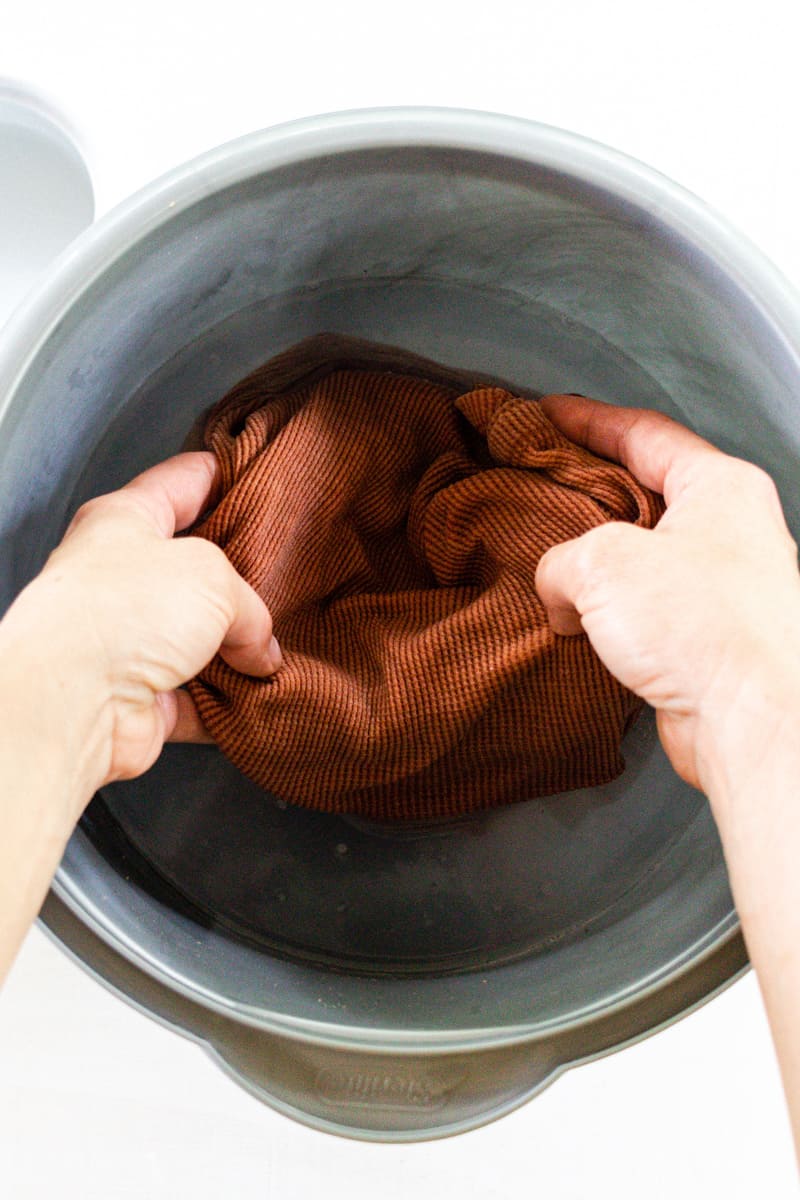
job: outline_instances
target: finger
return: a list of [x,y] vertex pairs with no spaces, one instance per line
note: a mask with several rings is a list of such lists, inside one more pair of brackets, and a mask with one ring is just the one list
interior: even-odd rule
[[189,693],[181,688],[163,695],[169,698],[173,720],[166,739],[172,742],[197,743],[213,744],[213,739],[203,724]]
[[536,569],[535,586],[540,599],[547,609],[547,618],[553,632],[564,637],[572,637],[583,632],[581,616],[576,607],[575,589],[576,579],[570,566],[575,558],[575,546],[579,538],[553,547],[542,556]]
[[722,452],[684,426],[663,414],[649,410],[624,408],[584,397],[552,394],[544,397],[541,402],[546,416],[572,441],[605,458],[621,463],[644,485],[663,494],[669,506],[691,477],[693,471],[707,463],[709,456],[724,457]]
[[631,564],[639,565],[644,561],[646,549],[654,535],[653,531],[621,522],[609,522],[587,532],[579,537],[552,547],[539,560],[535,576],[535,587],[547,610],[549,622],[554,631],[566,635],[574,635],[583,629],[583,619],[597,606],[608,602],[609,583],[612,587],[629,572]]
[[215,455],[207,451],[183,453],[163,461],[134,478],[118,492],[118,496],[135,502],[150,518],[158,530],[166,537],[172,537],[175,532],[187,528],[200,516],[207,506],[219,472],[219,465]]
[[264,677],[272,674],[279,669],[282,663],[282,654],[278,643],[272,632],[272,619],[266,604],[250,585],[228,564],[230,568],[228,582],[235,616],[219,648],[219,654],[232,668],[244,674],[259,677]]
[[577,578],[575,566],[578,555],[578,543],[583,540],[579,538],[552,547],[540,558],[535,575],[535,586],[538,594],[547,611],[548,621],[554,632],[564,636],[573,636],[583,632],[581,617],[576,605]]

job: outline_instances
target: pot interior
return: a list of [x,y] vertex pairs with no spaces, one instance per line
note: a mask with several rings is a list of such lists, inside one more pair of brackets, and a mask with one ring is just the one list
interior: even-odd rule
[[[797,367],[745,287],[655,216],[577,178],[506,156],[431,147],[385,147],[311,158],[235,180],[176,210],[112,258],[52,330],[16,386],[0,451],[1,592],[6,604],[39,567],[77,505],[179,449],[198,414],[259,363],[312,333],[328,330],[393,344],[448,364],[511,380],[527,390],[580,392],[626,405],[654,407],[682,419],[725,448],[762,462],[777,478],[795,532],[798,500],[790,486],[798,458]],[[652,716],[645,712],[625,737],[626,772],[609,786],[535,800],[452,822],[392,827],[290,807],[249,782],[212,747],[169,747],[146,777],[105,788],[91,805],[61,867],[60,886],[98,924],[161,974],[243,1010],[364,1028],[447,1029],[553,1021],[622,996],[705,947],[735,922],[720,847],[705,800],[675,777],[658,745]]]

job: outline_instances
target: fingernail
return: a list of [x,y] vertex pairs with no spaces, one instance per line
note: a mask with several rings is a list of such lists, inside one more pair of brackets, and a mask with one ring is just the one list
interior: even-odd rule
[[281,667],[283,660],[282,652],[279,643],[273,634],[268,647],[268,657],[273,671],[277,671]]

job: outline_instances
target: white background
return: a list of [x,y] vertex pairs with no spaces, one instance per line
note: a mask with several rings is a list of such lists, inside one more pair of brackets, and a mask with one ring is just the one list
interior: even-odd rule
[[[77,131],[96,183],[98,214],[176,163],[225,140],[279,121],[323,111],[386,104],[442,104],[508,112],[576,130],[641,158],[703,196],[755,240],[796,283],[800,282],[800,220],[798,216],[798,11],[793,1],[671,0],[670,5],[622,2],[414,0],[392,5],[351,1],[259,4],[227,0],[213,8],[180,0],[111,5],[59,0],[6,0],[0,23],[0,77],[34,85],[62,109]],[[273,1113],[237,1088],[196,1048],[111,998],[36,932],[31,935],[0,1000],[0,1195],[14,1200],[58,1194],[61,1200],[115,1200],[119,1197],[331,1197],[545,1196],[560,1200],[770,1196],[774,1200],[796,1195],[796,1176],[777,1070],[753,974],[695,1014],[635,1047],[569,1073],[532,1103],[490,1127],[452,1140],[404,1147],[363,1145],[314,1133]]]

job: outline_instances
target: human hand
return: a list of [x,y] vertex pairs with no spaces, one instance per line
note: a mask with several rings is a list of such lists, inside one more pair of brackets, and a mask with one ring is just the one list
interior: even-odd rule
[[203,668],[217,651],[236,669],[250,675],[267,676],[279,667],[281,659],[265,603],[236,572],[217,545],[196,537],[173,538],[173,534],[190,526],[206,507],[218,467],[212,453],[183,453],[143,473],[119,491],[91,500],[80,508],[42,572],[19,597],[3,621],[6,637],[16,629],[20,645],[47,644],[48,670],[69,700],[66,718],[88,727],[74,741],[90,773],[84,790],[144,772],[158,756],[166,739],[201,740],[203,731],[188,694],[176,689]]
[[[796,667],[800,650],[800,581],[795,544],[787,528],[775,486],[767,474],[750,463],[728,456],[668,417],[650,411],[619,408],[581,397],[549,396],[542,401],[547,416],[571,439],[600,456],[624,463],[641,482],[664,495],[668,510],[653,531],[614,521],[549,550],[537,566],[536,585],[555,631],[567,636],[585,630],[599,656],[615,677],[656,708],[659,735],[674,767],[685,780],[711,794],[720,760],[739,746],[744,723],[758,724],[759,748],[748,735],[748,753],[758,758],[783,719],[783,699],[797,694]],[[761,719],[771,711],[774,723]]]

